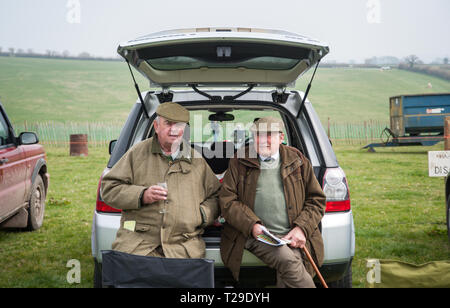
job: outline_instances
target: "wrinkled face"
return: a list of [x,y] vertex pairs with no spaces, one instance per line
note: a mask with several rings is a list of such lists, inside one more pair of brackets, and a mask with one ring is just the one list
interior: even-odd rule
[[156,132],[158,136],[158,140],[162,148],[165,152],[169,152],[171,153],[177,151],[178,147],[182,140],[183,133],[187,123],[173,122],[168,120],[163,117],[158,117],[154,122],[155,133]]
[[255,149],[258,154],[266,157],[271,156],[277,153],[279,149],[280,145],[284,139],[284,134],[279,132],[258,132],[254,134],[255,143]]

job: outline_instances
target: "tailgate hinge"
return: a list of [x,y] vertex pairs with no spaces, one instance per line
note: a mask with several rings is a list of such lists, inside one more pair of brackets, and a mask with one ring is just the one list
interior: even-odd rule
[[160,103],[171,102],[173,99],[173,93],[169,91],[169,88],[167,87],[163,87],[161,92],[155,95],[157,96]]
[[286,88],[277,87],[276,91],[272,92],[272,99],[274,103],[278,103],[282,104],[286,103],[288,96],[289,98],[289,93],[286,93]]

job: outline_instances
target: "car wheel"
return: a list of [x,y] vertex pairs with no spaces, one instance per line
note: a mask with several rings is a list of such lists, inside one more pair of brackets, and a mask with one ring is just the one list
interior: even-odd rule
[[352,268],[351,263],[350,265],[343,277],[340,280],[332,282],[327,283],[328,287],[331,288],[352,288]]
[[29,211],[28,224],[28,229],[31,231],[37,230],[42,226],[44,217],[45,205],[46,193],[44,183],[41,176],[39,174],[35,180],[32,186],[31,191],[31,196],[29,202],[29,206],[28,213]]

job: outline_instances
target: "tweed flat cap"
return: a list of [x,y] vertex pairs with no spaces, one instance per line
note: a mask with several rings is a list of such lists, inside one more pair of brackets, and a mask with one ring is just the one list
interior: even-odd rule
[[189,121],[189,112],[187,109],[180,105],[176,103],[170,102],[166,102],[161,104],[157,107],[156,113],[157,115],[163,117],[168,120],[174,122],[181,122],[188,123]]
[[272,117],[262,117],[264,118],[257,119],[253,124],[251,128],[252,133],[253,132],[283,132],[284,128],[284,124],[282,120],[278,118]]

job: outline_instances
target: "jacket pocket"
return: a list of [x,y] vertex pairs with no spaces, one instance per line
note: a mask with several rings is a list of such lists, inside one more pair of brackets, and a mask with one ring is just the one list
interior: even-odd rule
[[120,229],[117,233],[116,239],[113,243],[112,245],[112,249],[115,250],[127,253],[132,254],[136,249],[143,241],[143,240],[137,233],[124,229]]
[[149,231],[151,226],[149,224],[145,224],[137,222],[135,228],[135,232],[145,232]]

